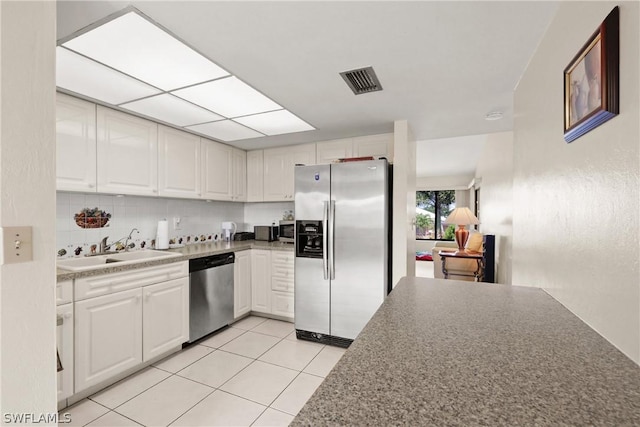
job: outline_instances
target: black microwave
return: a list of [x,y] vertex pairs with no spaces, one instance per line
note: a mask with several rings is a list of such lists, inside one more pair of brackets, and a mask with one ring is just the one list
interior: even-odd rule
[[295,221],[291,220],[281,220],[279,223],[279,233],[278,240],[282,242],[294,243],[295,239]]

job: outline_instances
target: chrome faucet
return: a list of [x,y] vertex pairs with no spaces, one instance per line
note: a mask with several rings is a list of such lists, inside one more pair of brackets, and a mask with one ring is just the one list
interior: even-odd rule
[[110,245],[107,244],[108,235],[101,240],[99,247],[99,254],[103,254],[104,253],[109,249]]
[[129,247],[129,240],[131,240],[132,236],[133,233],[136,232],[139,234],[139,230],[137,228],[133,228],[129,234],[125,241],[124,247],[125,247],[124,251],[128,251]]

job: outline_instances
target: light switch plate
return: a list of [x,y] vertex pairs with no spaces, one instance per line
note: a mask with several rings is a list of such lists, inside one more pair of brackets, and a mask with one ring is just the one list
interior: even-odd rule
[[8,264],[32,261],[33,257],[32,250],[32,226],[19,226],[17,227],[2,227],[2,264]]

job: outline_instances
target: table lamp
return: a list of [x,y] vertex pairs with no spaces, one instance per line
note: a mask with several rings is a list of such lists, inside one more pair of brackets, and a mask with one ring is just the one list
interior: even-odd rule
[[468,207],[459,207],[454,209],[444,222],[447,224],[453,224],[458,225],[458,229],[455,232],[455,239],[458,246],[458,251],[464,251],[467,240],[469,235],[469,231],[465,229],[465,226],[469,224],[479,224],[479,221],[476,216],[472,213]]

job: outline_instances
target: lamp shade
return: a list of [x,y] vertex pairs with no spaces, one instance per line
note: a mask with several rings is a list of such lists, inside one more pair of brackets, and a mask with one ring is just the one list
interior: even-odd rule
[[479,224],[478,218],[472,213],[468,207],[459,207],[454,209],[444,222],[447,224],[464,225],[475,224]]

